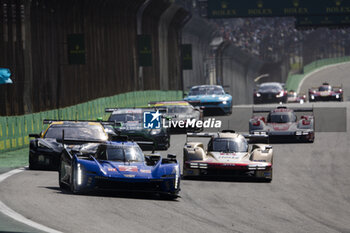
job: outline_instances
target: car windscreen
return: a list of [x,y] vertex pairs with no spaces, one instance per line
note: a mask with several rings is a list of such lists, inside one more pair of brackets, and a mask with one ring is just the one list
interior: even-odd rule
[[64,130],[64,138],[68,139],[81,140],[103,140],[103,141],[107,140],[107,136],[103,129],[103,127],[99,125],[91,125],[88,124],[84,125],[51,125],[46,132],[44,136],[44,138],[48,138],[61,139],[63,130]]
[[132,121],[136,121],[141,122],[143,119],[143,114],[141,113],[121,113],[119,114],[112,114],[109,119],[109,121],[125,122]]
[[260,86],[258,91],[261,92],[265,92],[269,91],[274,92],[279,92],[283,90],[282,86],[276,84],[273,84],[269,85],[262,85]]
[[294,122],[296,121],[296,117],[293,113],[289,112],[290,113],[270,113],[267,118],[267,122],[270,123],[283,123]]
[[221,152],[231,153],[234,152],[247,152],[248,150],[248,145],[247,141],[243,138],[238,138],[234,139],[228,138],[215,138],[211,143],[211,147],[213,148],[209,148],[210,151]]
[[130,146],[126,147],[107,147],[106,152],[106,154],[107,160],[113,161],[117,161],[136,162],[143,162],[144,160],[144,156],[141,149],[139,147],[133,146]]
[[192,113],[193,110],[191,106],[181,105],[175,105],[171,106],[167,106],[168,110],[168,113],[171,114],[181,114]]
[[331,91],[331,86],[320,86],[319,89],[319,91]]
[[224,95],[225,93],[222,87],[216,86],[207,86],[203,87],[194,87],[190,90],[189,95],[189,96],[200,95]]

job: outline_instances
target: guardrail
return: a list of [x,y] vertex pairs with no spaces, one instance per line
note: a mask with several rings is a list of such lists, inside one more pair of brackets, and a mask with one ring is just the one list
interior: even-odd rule
[[10,151],[28,146],[30,140],[28,136],[29,133],[38,133],[44,130],[43,119],[59,119],[66,120],[70,119],[77,120],[96,120],[97,117],[107,117],[104,110],[108,107],[129,107],[146,106],[150,101],[169,100],[182,100],[182,91],[136,91],[98,99],[84,103],[64,108],[19,116],[10,116],[0,117],[0,152]]
[[345,57],[335,58],[330,58],[318,60],[311,63],[303,67],[303,74],[290,74],[287,79],[286,84],[285,86],[288,91],[292,90],[297,91],[300,83],[307,74],[315,70],[324,66],[350,61],[350,56]]

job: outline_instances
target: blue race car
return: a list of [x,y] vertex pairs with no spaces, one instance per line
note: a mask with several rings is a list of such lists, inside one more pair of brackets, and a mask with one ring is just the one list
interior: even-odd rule
[[190,91],[188,95],[184,100],[187,101],[194,106],[198,106],[202,108],[205,114],[212,113],[217,113],[217,110],[221,111],[224,114],[232,114],[232,96],[226,93],[222,87],[218,85],[201,85],[199,86],[193,86]]
[[[157,194],[163,198],[176,199],[180,190],[180,167],[175,155],[169,154],[167,158],[163,158],[157,154],[144,155],[138,144],[134,142],[123,140],[96,143],[87,143],[82,145],[72,146],[70,148],[66,146],[61,155],[59,169],[59,184],[61,189],[69,188],[74,193],[82,193],[98,189],[102,190],[126,191],[135,192],[149,192]],[[68,143],[65,139],[63,143]]]

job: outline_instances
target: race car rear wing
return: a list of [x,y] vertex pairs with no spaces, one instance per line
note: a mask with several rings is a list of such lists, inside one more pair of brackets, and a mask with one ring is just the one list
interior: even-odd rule
[[165,107],[139,107],[141,108],[136,107],[130,108],[131,107],[127,107],[123,108],[105,108],[105,112],[107,113],[111,113],[118,110],[123,109],[135,109],[152,110],[156,110],[154,111],[158,110],[161,113],[165,113],[167,112],[167,108]]
[[[243,134],[241,135],[250,141],[248,142],[258,140],[266,140],[268,143],[269,137],[266,133],[265,135],[261,134]],[[210,132],[206,133],[187,133],[186,136],[186,142],[188,142],[188,137],[203,137],[210,138],[215,136],[219,134],[218,133]],[[228,132],[233,132],[235,131],[228,130],[224,130],[222,131],[223,133]]]
[[152,154],[156,153],[155,152],[155,144],[154,142],[146,141],[135,141],[135,143],[137,143],[140,147],[151,146],[152,146]]
[[314,108],[313,107],[309,108],[296,108],[290,107],[292,108],[288,108],[285,106],[279,106],[276,108],[259,108],[257,109],[253,108],[252,112],[255,113],[268,113],[276,109],[290,109],[294,111],[295,112],[313,112],[314,110]]
[[113,125],[117,124],[117,122],[111,121],[103,121],[95,120],[97,121],[91,120],[56,120],[48,119],[44,119],[43,122],[43,124],[50,124],[54,122],[78,122],[76,123],[83,122],[90,122],[101,123],[103,125]]
[[244,136],[247,140],[248,138],[248,143],[252,143],[258,141],[265,141],[266,139],[266,143],[270,144],[269,143],[269,136],[266,134],[242,134],[242,136]]
[[109,112],[113,112],[119,109],[120,108],[105,108],[105,112],[108,113]]

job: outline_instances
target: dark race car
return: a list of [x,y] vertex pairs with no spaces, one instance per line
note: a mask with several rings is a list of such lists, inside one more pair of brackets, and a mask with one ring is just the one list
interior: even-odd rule
[[[73,193],[83,193],[95,190],[103,190],[141,192],[148,192],[158,194],[162,197],[172,199],[177,198],[180,190],[180,167],[175,155],[169,154],[167,158],[163,158],[158,154],[154,154],[144,155],[137,142],[127,141],[127,137],[122,140],[108,141],[100,144],[92,143],[88,143],[71,147],[66,146],[61,155],[59,170],[59,187],[63,189],[69,188]],[[67,143],[77,143],[76,141],[63,140]],[[78,141],[78,143],[85,143],[82,141]]]
[[287,97],[288,97],[287,100],[288,103],[298,103],[302,104],[306,102],[306,95],[298,95],[296,91],[291,90],[290,92],[289,90]]
[[333,87],[328,83],[324,82],[321,86],[317,88],[313,88],[309,89],[309,102],[322,101],[339,101],[339,102],[343,101],[343,90],[341,86],[339,87]]
[[193,107],[192,105],[185,101],[161,101],[157,102],[150,102],[149,105],[156,108],[163,107],[167,108],[166,109],[166,115],[170,121],[167,121],[167,123],[175,122],[180,122],[180,121],[184,122],[184,126],[188,122],[189,127],[182,127],[178,124],[177,123],[174,127],[171,123],[170,126],[170,131],[173,132],[183,132],[196,131],[200,131],[204,128],[197,128],[195,123],[196,121],[203,120],[203,112],[201,108],[197,107]]
[[[130,140],[139,141],[144,141],[153,142],[156,150],[167,150],[170,146],[170,134],[168,128],[161,127],[157,129],[149,129],[144,127],[144,111],[155,111],[158,109],[152,108],[106,108],[105,112],[111,113],[107,121],[115,122],[114,128],[115,132],[121,135],[126,135]],[[149,149],[149,145],[141,145],[142,149]],[[160,113],[165,113],[165,108],[160,108]],[[160,123],[162,124],[162,120]]]
[[[107,122],[79,121],[64,121],[44,120],[44,124],[49,124],[48,128],[44,131],[39,134],[31,134],[28,136],[36,138],[30,141],[29,160],[29,169],[40,169],[57,170],[59,162],[59,157],[63,149],[62,144],[57,142],[57,139],[61,139],[64,131],[64,134],[67,139],[86,140],[94,141],[98,142],[103,141],[107,141],[109,137],[115,135],[115,134],[111,132],[107,133],[102,124],[107,124]],[[113,122],[109,122],[108,124],[113,124]]]
[[254,92],[254,94],[253,98],[254,104],[275,103],[286,103],[287,101],[287,92],[283,87],[281,83],[275,82],[265,82],[267,83],[263,83],[260,85],[258,90]]
[[[313,109],[303,108],[290,109],[284,106],[280,106],[273,110],[267,109],[253,110],[253,115],[249,122],[249,130],[250,134],[257,135],[269,135],[269,142],[314,142],[314,120],[313,115],[302,115],[299,120],[295,112],[313,112]],[[254,115],[256,113],[268,113],[267,116],[260,116]]]

